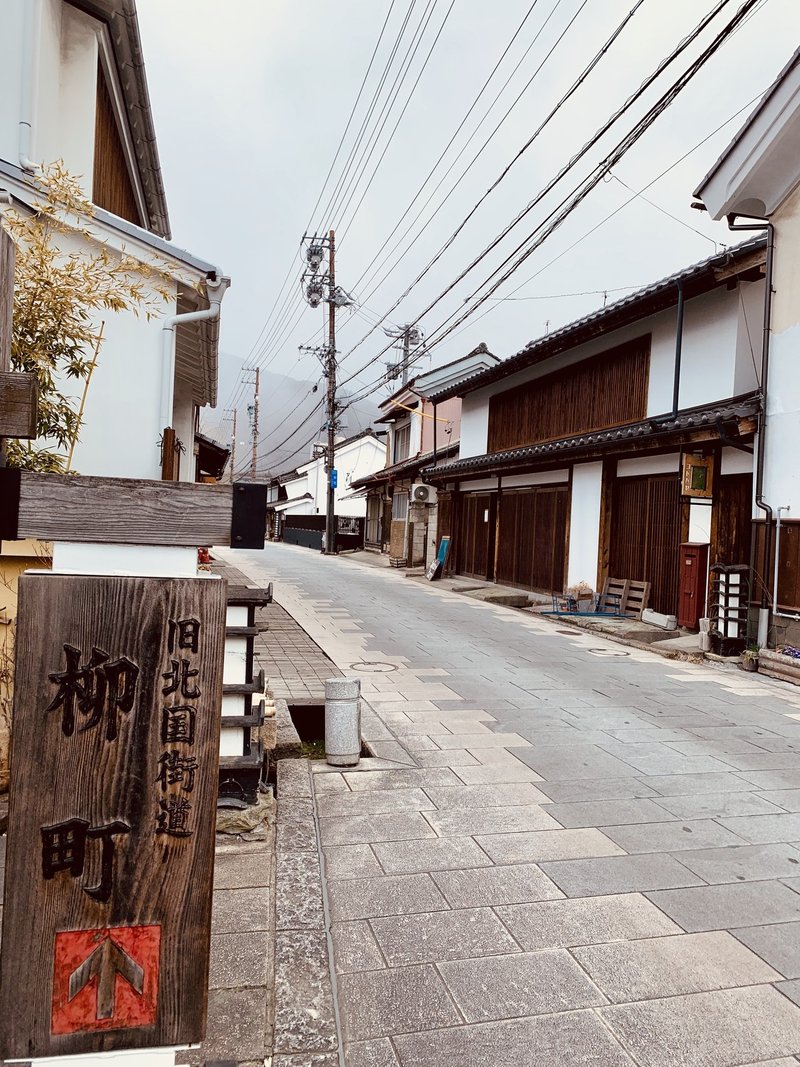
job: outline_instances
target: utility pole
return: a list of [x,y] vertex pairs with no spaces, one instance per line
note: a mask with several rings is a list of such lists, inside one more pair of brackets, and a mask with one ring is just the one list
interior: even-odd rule
[[250,475],[252,481],[255,481],[257,476],[257,463],[259,419],[259,405],[260,371],[258,367],[247,371],[245,373],[254,373],[254,379],[246,381],[246,384],[254,384],[254,394],[253,403],[248,406],[248,414],[250,419],[252,438],[252,451]]
[[326,465],[327,479],[326,528],[325,554],[336,554],[335,489],[334,485],[336,413],[336,348],[335,325],[336,308],[335,293],[335,234],[332,228],[329,233],[328,298],[329,311],[328,322],[328,349],[326,365],[327,387],[327,460]]
[[233,482],[234,476],[237,426],[237,409],[225,409],[226,421],[232,421],[232,432],[230,456],[229,471],[229,482]]
[[411,326],[407,325],[403,332],[403,349],[402,372],[402,385],[407,386],[409,375],[409,360],[410,348]]
[[[338,424],[337,416],[338,408],[336,397],[336,312],[338,308],[350,306],[354,299],[336,285],[335,262],[335,231],[330,229],[327,238],[305,235],[307,269],[302,276],[301,283],[307,301],[312,308],[318,308],[323,301],[328,303],[328,345],[309,349],[301,345],[301,351],[312,351],[320,358],[327,381],[326,401],[327,417],[327,440],[325,466],[327,479],[325,553],[332,554],[336,551],[335,481],[336,477],[335,458],[335,441]],[[326,250],[328,254],[327,271],[322,268]]]
[[[389,379],[396,378],[400,373],[403,387],[408,384],[411,359],[411,353],[412,345],[416,350],[421,344],[425,335],[419,327],[412,323],[390,329],[384,328],[383,332],[389,337],[396,339],[400,343],[392,347],[402,350],[402,358],[399,364],[391,364],[387,365]],[[425,353],[421,351],[416,358]]]

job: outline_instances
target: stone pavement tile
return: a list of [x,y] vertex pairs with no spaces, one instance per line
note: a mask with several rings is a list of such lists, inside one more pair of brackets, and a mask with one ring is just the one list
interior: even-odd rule
[[313,816],[313,801],[309,799],[279,800],[276,839],[276,851],[317,851],[316,831]]
[[484,851],[468,837],[447,839],[423,840],[409,842],[379,843],[374,846],[374,851],[378,858],[382,867],[387,874],[415,873],[491,866],[491,861]]
[[[311,1053],[285,1056],[279,1055],[271,1059],[271,1067],[339,1067],[339,1058],[337,1053]],[[239,1064],[238,1067],[247,1067],[247,1065]],[[259,1063],[253,1067],[263,1067]],[[207,1062],[206,1067],[212,1067]]]
[[242,933],[213,934],[211,938],[209,989],[230,988],[243,988],[263,986],[268,983],[271,942],[271,934],[267,931],[250,931]]
[[283,852],[278,855],[275,896],[276,928],[280,930],[295,929],[324,929],[324,918],[319,858],[316,852]]
[[[794,1003],[800,1005],[800,981],[795,980],[777,983],[775,987],[779,990]],[[800,1060],[800,1054],[797,1059]]]
[[257,1060],[263,1063],[265,1052],[265,1027],[270,991],[263,987],[239,989],[210,989],[208,995],[208,1016],[207,1033],[214,1036],[206,1038],[202,1045],[202,1054],[206,1061],[225,1060],[242,1061]]
[[[771,805],[775,805],[789,812],[800,812],[800,789],[782,789],[766,791],[755,795]],[[730,814],[739,814],[731,812]],[[749,814],[744,812],[740,814]]]
[[776,972],[727,932],[710,932],[620,942],[573,949],[573,955],[604,994],[614,1003],[624,1003],[682,994],[766,983],[778,980]]
[[593,745],[576,744],[541,748],[534,746],[524,750],[517,750],[516,754],[519,759],[548,781],[572,781],[582,779],[632,777],[640,773],[631,765]]
[[282,759],[277,762],[278,790],[281,798],[306,798],[311,796],[308,761],[303,759]]
[[452,769],[444,768],[424,768],[406,769],[395,770],[363,771],[359,772],[355,771],[345,773],[344,777],[352,791],[421,788],[428,786],[450,786],[459,785],[460,780]]
[[744,770],[738,773],[740,778],[750,783],[749,788],[754,788],[760,791],[771,790],[796,789],[800,788],[800,770],[786,769],[782,770]]
[[350,793],[349,787],[344,779],[342,774],[338,772],[321,771],[313,773],[313,786],[316,794],[334,792]]
[[526,1016],[533,1016],[573,1010],[607,1003],[606,999],[565,949],[537,953],[522,953],[439,963],[438,969],[464,1018],[471,1023]]
[[549,798],[530,782],[502,783],[496,785],[447,787],[443,788],[430,787],[425,790],[437,809],[448,809],[510,806],[549,803]]
[[433,966],[418,966],[340,975],[338,981],[340,1007],[344,1036],[347,1043],[406,1032],[455,1025],[461,1021],[441,979]]
[[800,813],[792,814],[756,815],[723,819],[722,824],[735,833],[745,841],[755,844],[800,841]]
[[670,815],[650,799],[618,799],[620,800],[589,801],[570,803],[553,803],[545,809],[564,827],[603,827],[628,824],[661,822],[669,819]]
[[340,974],[355,971],[379,969],[386,965],[369,924],[366,920],[344,922],[333,922],[331,926],[336,973]]
[[517,733],[494,733],[488,730],[484,733],[461,733],[448,736],[440,736],[436,738],[438,746],[444,750],[449,748],[460,749],[519,748],[527,749],[531,743]]
[[218,890],[213,893],[212,916],[212,933],[217,934],[269,929],[272,910],[271,891],[265,887]]
[[502,833],[483,836],[476,839],[478,843],[496,864],[524,862],[539,862],[547,860],[605,856],[621,856],[623,850],[609,839],[602,831],[592,828],[541,831],[526,833]]
[[459,808],[425,813],[425,818],[440,837],[467,836],[505,832],[526,832],[542,830],[559,829],[559,823],[548,814],[545,809],[538,805],[518,806]]
[[679,927],[641,894],[630,894],[549,901],[495,908],[497,913],[524,950],[537,951],[550,948],[589,945],[640,938],[653,938],[682,933]]
[[272,858],[267,850],[260,852],[246,853],[242,854],[217,852],[214,864],[214,890],[269,886],[272,878],[271,868]]
[[670,856],[654,854],[614,856],[605,858],[577,859],[542,864],[543,871],[570,897],[639,892],[699,885],[702,880]]
[[491,906],[563,898],[562,894],[535,864],[517,864],[504,866],[433,873],[432,877],[452,908],[462,908],[472,906]]
[[327,942],[324,931],[279,931],[276,935],[275,960],[275,1024],[274,1053],[323,1052],[336,1050],[338,1043],[328,963]]
[[373,790],[342,794],[337,793],[320,797],[317,803],[317,812],[321,819],[355,815],[369,815],[384,814],[432,809],[436,806],[421,789],[394,789],[392,790]]
[[419,963],[439,963],[444,960],[472,957],[481,958],[492,955],[519,951],[519,947],[490,907],[389,916],[372,919],[370,925],[390,968]]
[[713,793],[659,797],[656,802],[663,809],[681,819],[718,818],[778,813],[779,809],[770,801],[752,793],[740,792],[738,793]]
[[646,825],[605,827],[604,832],[627,852],[633,854],[667,852],[741,845],[742,839],[712,820],[679,821],[651,823]]
[[678,743],[685,742],[691,742],[695,740],[692,734],[683,729],[675,729],[665,726],[656,726],[634,725],[611,728],[605,731],[613,738],[623,743],[639,743],[652,741],[665,743],[670,742]]
[[633,1063],[592,1010],[583,1010],[524,1019],[480,1024],[401,1035],[395,1038],[394,1043],[402,1067],[513,1067],[601,1067],[630,1067]]
[[343,879],[381,876],[384,872],[370,846],[365,844],[326,847],[323,851],[325,863],[325,875],[327,879]]
[[[415,763],[411,746],[406,747],[395,741],[375,741],[369,740],[368,746],[374,756],[405,766],[414,767]],[[435,750],[435,746],[431,740],[429,747]]]
[[399,1062],[396,1057],[390,1041],[386,1039],[374,1040],[349,1044],[345,1050],[345,1067],[399,1067]]
[[699,740],[695,739],[667,744],[670,749],[685,756],[717,756],[724,761],[727,754],[757,754],[761,750],[748,741],[732,738],[725,740]]
[[519,761],[509,762],[494,764],[486,764],[479,766],[467,766],[455,768],[459,781],[469,785],[489,785],[534,782],[541,782],[540,776]]
[[446,751],[440,750],[417,753],[416,760],[420,767],[427,768],[455,768],[480,765],[477,759],[470,751],[457,749],[449,749]]
[[[724,773],[732,764],[726,759],[709,756],[685,756],[674,753],[665,755],[642,757],[625,757],[626,762],[630,763],[640,775],[651,777],[666,775],[680,775],[714,773]],[[736,759],[740,757],[730,757]]]
[[793,752],[758,752],[754,754],[727,754],[720,756],[728,765],[743,773],[751,771],[786,770],[791,771],[800,771],[800,756]]
[[389,814],[363,815],[320,819],[320,837],[324,847],[333,845],[352,844],[364,842],[412,840],[436,836],[431,827],[419,812],[402,812]]
[[689,1067],[732,1067],[739,1064],[790,1055],[800,1052],[800,1009],[768,985],[749,988],[700,993],[598,1009],[600,1014],[642,1067],[674,1067],[679,1064]]
[[726,884],[648,893],[648,898],[685,930],[692,932],[742,928],[756,925],[800,921],[800,895],[781,883],[773,881]]
[[660,796],[653,789],[643,784],[636,778],[611,778],[609,779],[591,779],[572,782],[542,782],[536,787],[555,803],[583,803],[599,801],[650,798]]
[[732,931],[736,937],[755,952],[771,966],[781,973],[785,979],[800,979],[800,920],[795,922],[749,927]]
[[800,851],[788,845],[742,845],[728,848],[714,848],[702,851],[691,851],[681,855],[681,862],[709,884],[797,876],[800,871]]
[[642,783],[661,795],[692,795],[696,794],[744,791],[750,791],[754,788],[752,783],[740,776],[733,773],[661,775],[640,778]]
[[449,909],[449,905],[427,873],[329,882],[328,886],[331,914],[333,921],[342,921],[388,915],[397,915],[415,912],[429,912]]

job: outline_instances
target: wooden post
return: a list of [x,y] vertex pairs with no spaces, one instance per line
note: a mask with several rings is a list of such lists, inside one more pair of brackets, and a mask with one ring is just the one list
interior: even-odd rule
[[165,579],[33,574],[21,578],[17,646],[11,793],[0,986],[0,1057],[22,1059],[194,1043],[204,1038],[206,1012],[218,753],[225,623],[225,582],[211,579]]
[[176,463],[176,437],[175,430],[171,427],[167,427],[163,430],[162,437],[162,480],[171,481],[177,480]]

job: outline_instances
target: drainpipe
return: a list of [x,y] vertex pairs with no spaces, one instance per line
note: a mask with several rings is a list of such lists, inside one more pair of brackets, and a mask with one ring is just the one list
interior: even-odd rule
[[682,348],[684,325],[684,288],[682,279],[677,281],[678,294],[676,333],[676,340],[674,364],[673,399],[671,415],[672,420],[676,417],[679,407],[680,376],[681,372]]
[[30,173],[36,173],[40,167],[31,160],[33,121],[36,109],[39,75],[42,13],[42,0],[24,0],[24,19],[21,80],[20,111],[18,142],[18,158],[20,167]]
[[794,620],[800,620],[800,615],[787,613],[778,611],[778,583],[779,557],[781,522],[781,513],[791,511],[790,506],[781,506],[776,509],[776,532],[775,555],[775,563],[773,585],[773,615],[783,618]]
[[433,403],[433,466],[437,466],[437,405],[435,401]]
[[209,301],[210,305],[208,309],[178,314],[165,319],[162,328],[162,345],[163,349],[162,368],[161,412],[161,428],[171,427],[174,401],[175,355],[175,330],[176,326],[199,321],[208,321],[217,319],[220,314],[221,302],[231,281],[217,272],[216,281],[206,280]]
[[[769,627],[769,603],[766,577],[769,571],[770,549],[773,510],[763,497],[764,469],[765,465],[768,380],[771,329],[771,315],[774,250],[774,227],[766,218],[752,223],[736,224],[736,214],[730,214],[727,219],[729,230],[766,230],[767,237],[766,254],[765,290],[761,358],[761,409],[759,419],[755,495],[756,506],[765,513],[765,530],[763,554],[761,563],[762,583],[758,623],[757,640],[759,645],[767,647]],[[772,607],[778,607],[776,601]]]

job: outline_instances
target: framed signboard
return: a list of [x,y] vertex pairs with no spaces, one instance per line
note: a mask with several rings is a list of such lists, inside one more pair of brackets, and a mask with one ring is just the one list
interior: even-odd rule
[[713,456],[703,457],[685,453],[683,457],[681,494],[685,497],[689,497],[705,499],[711,498],[713,494]]
[[438,579],[444,572],[450,545],[451,536],[443,536],[440,540],[439,548],[436,557],[429,566],[426,572],[426,577],[432,581]]
[[222,580],[100,577],[44,574],[22,576],[17,630],[10,803],[0,985],[0,1057],[24,1059],[198,1042],[205,1028],[226,589]]

